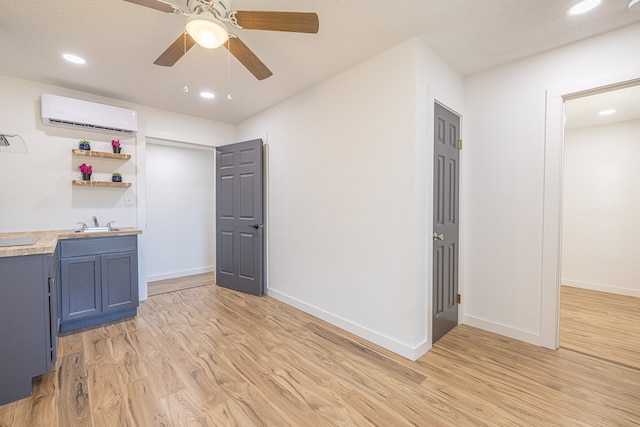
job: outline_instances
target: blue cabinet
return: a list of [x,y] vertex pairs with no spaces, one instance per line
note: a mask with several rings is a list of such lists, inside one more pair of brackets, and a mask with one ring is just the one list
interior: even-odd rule
[[137,236],[115,236],[62,240],[60,244],[61,260],[60,264],[61,278],[60,284],[61,310],[61,320],[60,331],[65,332],[75,330],[129,317],[136,315],[139,302],[138,293],[137,249]]
[[101,313],[100,257],[95,255],[90,256],[62,258],[60,267],[61,271],[61,302],[62,326],[71,321],[88,317],[94,316]]
[[56,358],[57,326],[56,266],[55,255],[29,255],[9,257],[0,257],[0,405],[30,396],[32,389],[32,378],[50,371]]
[[137,252],[121,252],[101,255],[102,309],[103,313],[115,312],[126,310],[136,309],[138,305],[137,256]]

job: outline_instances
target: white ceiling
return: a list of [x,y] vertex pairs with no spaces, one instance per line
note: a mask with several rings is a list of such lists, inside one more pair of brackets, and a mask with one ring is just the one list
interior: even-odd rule
[[[570,100],[565,103],[565,129],[570,130],[588,127],[599,126],[619,122],[634,120],[640,120],[640,85],[604,91],[595,94]],[[606,110],[615,110],[615,113],[608,115],[600,115],[601,112]]]
[[[121,0],[53,0],[45,1],[3,0],[0,5],[0,74],[19,77],[191,115],[232,123],[237,123],[412,37],[418,36],[464,76],[556,47],[640,21],[640,11],[629,12],[626,0],[606,0],[591,14],[569,18],[565,12],[578,0],[234,0],[232,8],[242,10],[313,11],[319,14],[320,32],[314,35],[238,29],[237,34],[275,74],[269,78],[259,82],[231,56],[229,75],[227,49],[207,50],[195,45],[173,68],[155,66],[152,62],[183,32],[185,17],[167,14]],[[65,51],[84,56],[88,62],[85,66],[73,66],[60,58]],[[218,95],[213,101],[199,98],[200,90],[210,90]],[[232,101],[226,100],[230,79]],[[176,0],[175,4],[184,7],[184,0]],[[186,83],[190,89],[188,93],[182,91]]]

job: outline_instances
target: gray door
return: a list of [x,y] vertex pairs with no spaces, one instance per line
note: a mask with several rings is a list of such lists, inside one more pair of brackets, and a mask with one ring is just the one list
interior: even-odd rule
[[434,158],[434,193],[433,240],[433,343],[458,324],[458,281],[459,195],[459,135],[460,119],[457,115],[435,103]]
[[216,280],[218,285],[243,292],[258,295],[263,294],[263,171],[262,140],[254,140],[216,148]]

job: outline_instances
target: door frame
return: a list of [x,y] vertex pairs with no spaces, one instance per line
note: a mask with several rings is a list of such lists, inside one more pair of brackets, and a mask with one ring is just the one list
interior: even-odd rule
[[543,224],[540,324],[540,346],[554,350],[559,349],[560,331],[560,291],[562,256],[562,218],[564,158],[564,104],[565,100],[599,92],[608,89],[640,84],[640,70],[632,71],[624,70],[580,81],[575,81],[548,88],[546,94],[546,116],[544,162],[544,185],[542,226]]
[[[192,148],[210,150],[215,151],[215,145],[213,145],[195,140],[178,139],[176,134],[164,135],[163,132],[158,133],[156,132],[145,135],[139,132],[135,137],[135,152],[137,168],[135,186],[137,187],[135,191],[131,193],[125,203],[130,203],[136,210],[136,224],[143,232],[138,237],[138,266],[139,300],[142,301],[148,299],[148,282],[146,262],[147,254],[147,186],[147,145],[161,145],[174,146],[180,148]],[[201,140],[205,141],[211,137],[203,134]],[[220,143],[219,138],[213,138],[213,142]],[[215,184],[214,186],[214,198],[215,196]]]

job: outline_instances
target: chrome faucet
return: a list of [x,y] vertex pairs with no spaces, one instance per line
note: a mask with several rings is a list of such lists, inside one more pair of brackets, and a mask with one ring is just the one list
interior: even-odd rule
[[99,227],[99,224],[97,219],[96,216],[93,216],[93,220],[94,224],[95,227]]

